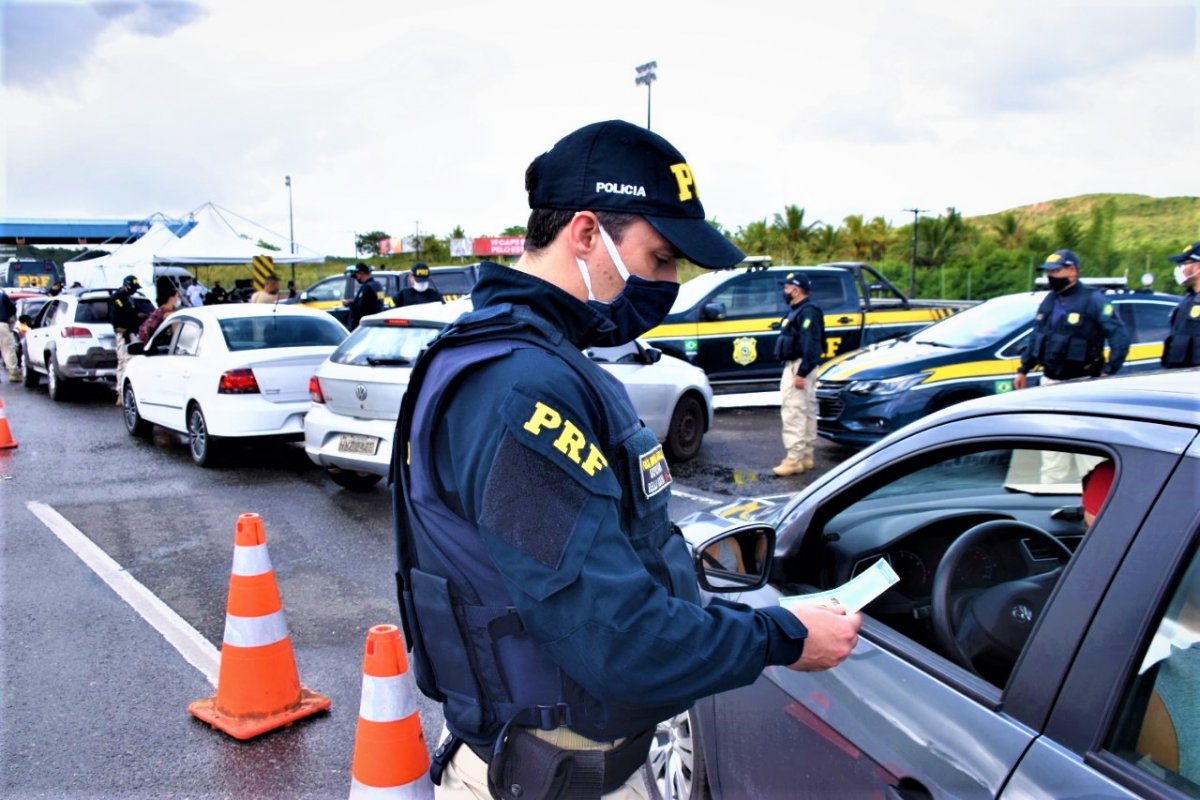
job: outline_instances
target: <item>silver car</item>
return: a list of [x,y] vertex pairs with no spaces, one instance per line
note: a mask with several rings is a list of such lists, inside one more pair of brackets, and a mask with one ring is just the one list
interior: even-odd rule
[[[312,406],[305,419],[305,450],[313,462],[327,469],[332,480],[351,491],[367,491],[388,473],[392,450],[392,434],[413,363],[431,340],[450,322],[472,307],[468,299],[446,304],[430,304],[393,309],[365,318],[356,331],[322,364],[309,383]],[[642,342],[632,342],[618,348],[592,348],[586,352],[623,383],[643,423],[663,442],[667,455],[678,462],[694,458],[713,419],[712,391],[704,372],[682,360],[661,353]]]

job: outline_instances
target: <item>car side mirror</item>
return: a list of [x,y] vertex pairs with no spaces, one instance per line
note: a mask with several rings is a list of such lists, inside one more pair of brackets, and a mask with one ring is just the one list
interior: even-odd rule
[[765,585],[772,564],[776,538],[775,530],[768,525],[755,524],[726,531],[707,540],[695,551],[693,562],[700,586],[711,593],[726,593],[752,591]]
[[144,343],[139,341],[137,342],[131,342],[126,346],[126,350],[129,355],[150,355],[150,352],[145,351]]
[[713,321],[726,319],[726,308],[724,303],[718,302],[712,302],[704,305],[702,311],[702,315],[705,320]]
[[309,298],[309,293],[306,291],[301,291],[298,296],[299,302],[303,303],[304,302],[308,302]]
[[659,350],[651,347],[642,348],[642,359],[645,364],[653,364],[658,363],[661,359],[663,353]]

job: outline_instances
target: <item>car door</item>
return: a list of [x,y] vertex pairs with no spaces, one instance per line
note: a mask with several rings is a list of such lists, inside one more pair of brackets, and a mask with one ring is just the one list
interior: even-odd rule
[[1168,301],[1148,298],[1140,298],[1129,300],[1117,300],[1116,309],[1130,336],[1131,346],[1121,374],[1160,368],[1163,341],[1170,332],[1169,316],[1174,304]]
[[171,426],[177,429],[183,429],[185,425],[184,416],[186,399],[197,394],[192,384],[202,374],[199,350],[202,329],[199,321],[191,318],[184,318],[174,322],[169,333],[167,356],[156,362],[159,367],[159,402]]
[[[777,603],[784,594],[833,588],[851,576],[848,564],[867,566],[882,556],[890,558],[902,582],[866,608],[858,647],[844,664],[823,673],[801,673],[781,667],[767,668],[754,685],[701,702],[696,711],[715,797],[796,797],[993,798],[999,795],[1045,723],[1094,610],[1146,512],[1136,501],[1107,506],[1092,531],[1083,537],[1077,486],[1041,483],[1039,458],[1056,452],[1072,455],[1075,482],[1093,460],[1111,457],[1119,466],[1115,491],[1152,494],[1166,482],[1191,434],[1169,426],[1127,422],[1109,432],[1103,446],[1097,445],[1095,428],[1054,415],[1015,414],[990,420],[986,436],[975,419],[960,420],[900,438],[824,478],[783,516],[775,574],[789,577],[743,598],[755,606]],[[1012,613],[1016,622],[1029,625],[1019,659],[1004,669],[968,669],[950,658],[930,633],[930,605],[923,596],[940,566],[945,546],[922,552],[908,542],[919,535],[946,544],[966,532],[956,525],[994,518],[1032,524],[1078,546],[1045,606]],[[1042,575],[1054,568],[1036,548],[1022,542],[1015,562],[986,552],[961,560],[953,578],[982,594],[988,580],[973,588],[968,582],[1014,569],[1036,567]],[[902,561],[892,539],[897,535],[908,555]],[[1147,449],[1147,441],[1160,442],[1165,452]]]
[[1044,733],[1027,752],[1003,796],[1007,798],[1074,796],[1096,798],[1156,797],[1163,798],[1200,797],[1200,668],[1200,508],[1196,493],[1200,483],[1200,441],[1194,441],[1158,498],[1139,492],[1125,501],[1144,501],[1152,507],[1100,605],[1049,718]]
[[[699,305],[701,316],[699,321],[695,363],[703,368],[713,381],[747,381],[777,379],[783,366],[774,358],[774,342],[777,335],[771,328],[787,312],[782,293],[783,272],[751,271],[735,277],[724,283]],[[703,316],[705,307],[718,303],[724,310],[724,316],[718,320],[710,320]]]
[[54,327],[59,310],[66,307],[64,301],[51,301],[46,304],[34,319],[33,327],[27,332],[25,339],[27,362],[39,371],[46,372],[47,364],[45,353],[52,343],[54,334]]
[[675,399],[680,389],[663,378],[665,369],[661,361],[651,361],[645,354],[645,349],[637,340],[615,347],[591,347],[585,353],[594,361],[600,364],[604,370],[618,379],[624,387],[637,414],[647,428],[657,433],[666,430],[669,418],[674,409]]
[[175,380],[170,363],[172,346],[182,321],[167,319],[143,347],[144,356],[133,356],[138,360],[136,364],[131,362],[126,372],[139,403],[139,412],[146,420],[178,430],[179,426],[171,413],[175,405],[178,387],[170,385]]

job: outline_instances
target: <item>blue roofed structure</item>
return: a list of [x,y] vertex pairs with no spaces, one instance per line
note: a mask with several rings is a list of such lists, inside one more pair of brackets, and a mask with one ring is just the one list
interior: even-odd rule
[[[0,245],[76,245],[125,243],[135,240],[148,231],[155,217],[137,220],[91,219],[54,219],[0,218]],[[187,220],[173,220],[160,217],[165,225],[177,235],[181,235],[195,223]]]

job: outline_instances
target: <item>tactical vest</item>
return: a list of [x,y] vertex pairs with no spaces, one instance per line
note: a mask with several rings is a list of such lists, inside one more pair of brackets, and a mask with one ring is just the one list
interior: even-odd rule
[[1055,293],[1048,294],[1038,309],[1039,318],[1034,331],[1031,351],[1044,368],[1044,374],[1051,379],[1062,380],[1084,376],[1097,377],[1103,371],[1105,332],[1091,311],[1093,293],[1090,289],[1082,288],[1067,298],[1065,313],[1057,322],[1051,322],[1055,301]]
[[[415,367],[402,403],[392,462],[395,489],[393,495],[399,569],[397,576],[406,639],[413,651],[414,676],[421,691],[441,703],[449,731],[470,743],[489,744],[507,723],[549,730],[564,726],[597,741],[633,736],[686,709],[686,705],[632,708],[601,703],[563,672],[525,629],[475,527],[452,510],[439,495],[434,467],[435,427],[464,372],[523,348],[537,348],[551,353],[584,380],[604,414],[596,434],[622,488],[622,521],[631,543],[650,575],[673,596],[699,603],[699,595],[688,546],[668,517],[669,491],[648,492],[642,484],[641,458],[662,447],[636,416],[621,383],[600,369],[546,322],[523,307],[501,304],[462,317],[437,339]],[[410,452],[408,464],[400,456]]]
[[806,309],[812,308],[811,303],[807,302],[794,307],[790,308],[783,321],[780,332],[775,343],[775,357],[779,360],[785,362],[802,358],[804,354],[803,349],[802,338],[804,331],[802,327]]
[[1162,366],[1172,368],[1200,366],[1200,294],[1192,292],[1171,312],[1171,330],[1164,343]]

